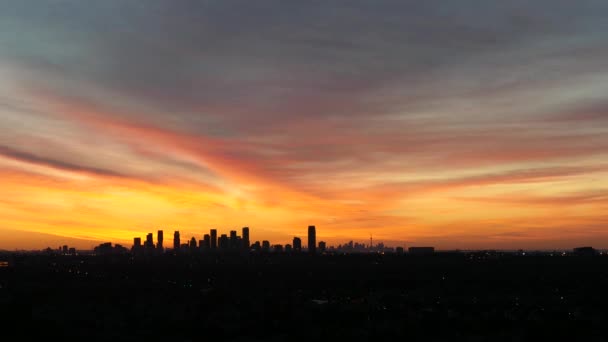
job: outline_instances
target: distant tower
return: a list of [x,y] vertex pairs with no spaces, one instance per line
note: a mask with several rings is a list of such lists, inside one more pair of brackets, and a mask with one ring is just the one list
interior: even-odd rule
[[225,234],[221,234],[220,236],[218,245],[220,249],[225,250],[229,248],[229,240],[227,235]]
[[262,243],[262,252],[269,252],[270,248],[270,242],[267,240],[263,240]]
[[326,249],[326,242],[322,241],[320,241],[319,244],[319,249],[320,253],[325,253]]
[[216,249],[218,245],[217,234],[217,230],[215,229],[211,229],[210,232],[210,248],[212,249]]
[[315,254],[316,252],[316,230],[315,226],[309,226],[308,229],[308,250],[310,254]]
[[208,234],[204,234],[203,241],[204,242],[203,247],[205,249],[210,249],[210,235]]
[[152,249],[154,248],[153,237],[153,233],[148,233],[146,237],[145,247],[148,249]]
[[250,227],[243,227],[242,230],[242,238],[243,248],[245,249],[249,249],[250,247],[249,228]]
[[163,234],[163,230],[158,230],[157,235],[157,250],[158,248],[161,252],[163,249],[163,239],[164,241]]
[[373,247],[373,241],[372,234],[370,234],[370,244],[369,248],[372,249]]
[[294,252],[298,253],[302,251],[302,246],[301,239],[298,237],[294,237],[293,240],[293,248]]
[[233,230],[231,232],[230,230],[229,245],[230,245],[229,248],[234,249],[238,248],[237,240],[237,231]]
[[141,249],[141,238],[139,237],[135,237],[134,240],[133,245],[133,249],[138,250],[140,247]]
[[179,250],[181,245],[180,239],[180,235],[179,231],[175,231],[174,233],[173,246],[174,250]]

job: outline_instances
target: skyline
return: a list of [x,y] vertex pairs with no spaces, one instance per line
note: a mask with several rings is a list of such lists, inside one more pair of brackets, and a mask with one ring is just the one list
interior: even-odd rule
[[295,236],[305,237],[306,227],[315,223],[327,244],[375,239],[390,245],[432,245],[439,249],[557,249],[591,245],[608,249],[608,48],[607,2],[597,1],[461,1],[457,3],[401,1],[326,3],[222,1],[210,2],[155,0],[147,3],[7,0],[0,3],[0,250],[37,249],[66,244],[87,249],[103,241],[129,242],[141,232],[176,229],[191,237],[210,228],[251,227],[261,239],[285,243]]

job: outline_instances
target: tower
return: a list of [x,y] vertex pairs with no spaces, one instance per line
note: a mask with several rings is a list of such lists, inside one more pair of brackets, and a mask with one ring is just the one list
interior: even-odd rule
[[315,254],[316,252],[316,230],[315,226],[312,225],[308,227],[308,250],[310,254]]
[[249,228],[250,227],[243,227],[242,230],[242,238],[243,248],[245,249],[249,249],[250,247]]
[[152,249],[154,248],[153,237],[153,233],[148,233],[146,237],[145,247],[148,249]]
[[301,239],[298,237],[294,237],[293,240],[293,248],[294,252],[298,253],[302,251],[302,246]]
[[232,230],[231,232],[230,230],[229,243],[229,248],[234,249],[238,248],[237,239],[237,232],[236,230]]
[[216,249],[218,244],[217,235],[217,230],[215,229],[211,229],[210,232],[210,248],[212,249]]
[[163,249],[163,239],[164,241],[163,234],[164,236],[163,230],[158,230],[157,235],[157,250],[158,248],[161,252]]
[[179,250],[181,245],[180,240],[180,235],[179,231],[175,231],[174,233],[173,246],[174,250]]

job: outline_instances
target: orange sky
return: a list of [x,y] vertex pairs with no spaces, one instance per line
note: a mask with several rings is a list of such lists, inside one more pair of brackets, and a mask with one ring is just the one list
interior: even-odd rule
[[[220,2],[201,8],[168,3],[161,9],[109,2],[51,8],[16,5],[0,15],[0,207],[0,249],[38,249],[66,243],[85,250],[106,241],[131,245],[132,239],[163,228],[167,237],[179,229],[184,239],[200,238],[212,228],[224,233],[249,225],[252,239],[288,244],[294,236],[306,237],[307,225],[316,225],[318,239],[335,245],[353,240],[366,243],[372,233],[375,241],[394,246],[432,245],[442,249],[549,249],[581,246],[608,247],[608,108],[605,98],[608,81],[608,52],[601,8],[578,6],[548,13],[537,3],[524,10],[510,3],[480,5],[463,12],[453,5],[408,8],[380,1],[371,8],[366,3],[276,6],[245,4],[239,11]],[[508,14],[527,13],[526,26]]]

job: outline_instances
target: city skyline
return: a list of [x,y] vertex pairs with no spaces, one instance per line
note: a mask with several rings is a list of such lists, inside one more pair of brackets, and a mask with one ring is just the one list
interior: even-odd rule
[[[232,230],[245,225],[255,230],[256,239],[286,243],[298,235],[306,245],[305,227],[315,223],[327,244],[368,240],[370,235],[388,245],[431,245],[441,249],[566,249],[578,246],[608,247],[608,69],[606,16],[608,3],[594,0],[482,1],[353,1],[338,3],[224,1],[184,2],[153,0],[144,3],[113,0],[88,2],[7,0],[0,5],[0,250],[36,249],[67,244],[85,249],[109,240],[129,244],[138,233],[179,230],[189,238],[212,228]],[[164,235],[163,247],[172,247],[172,236]]]

